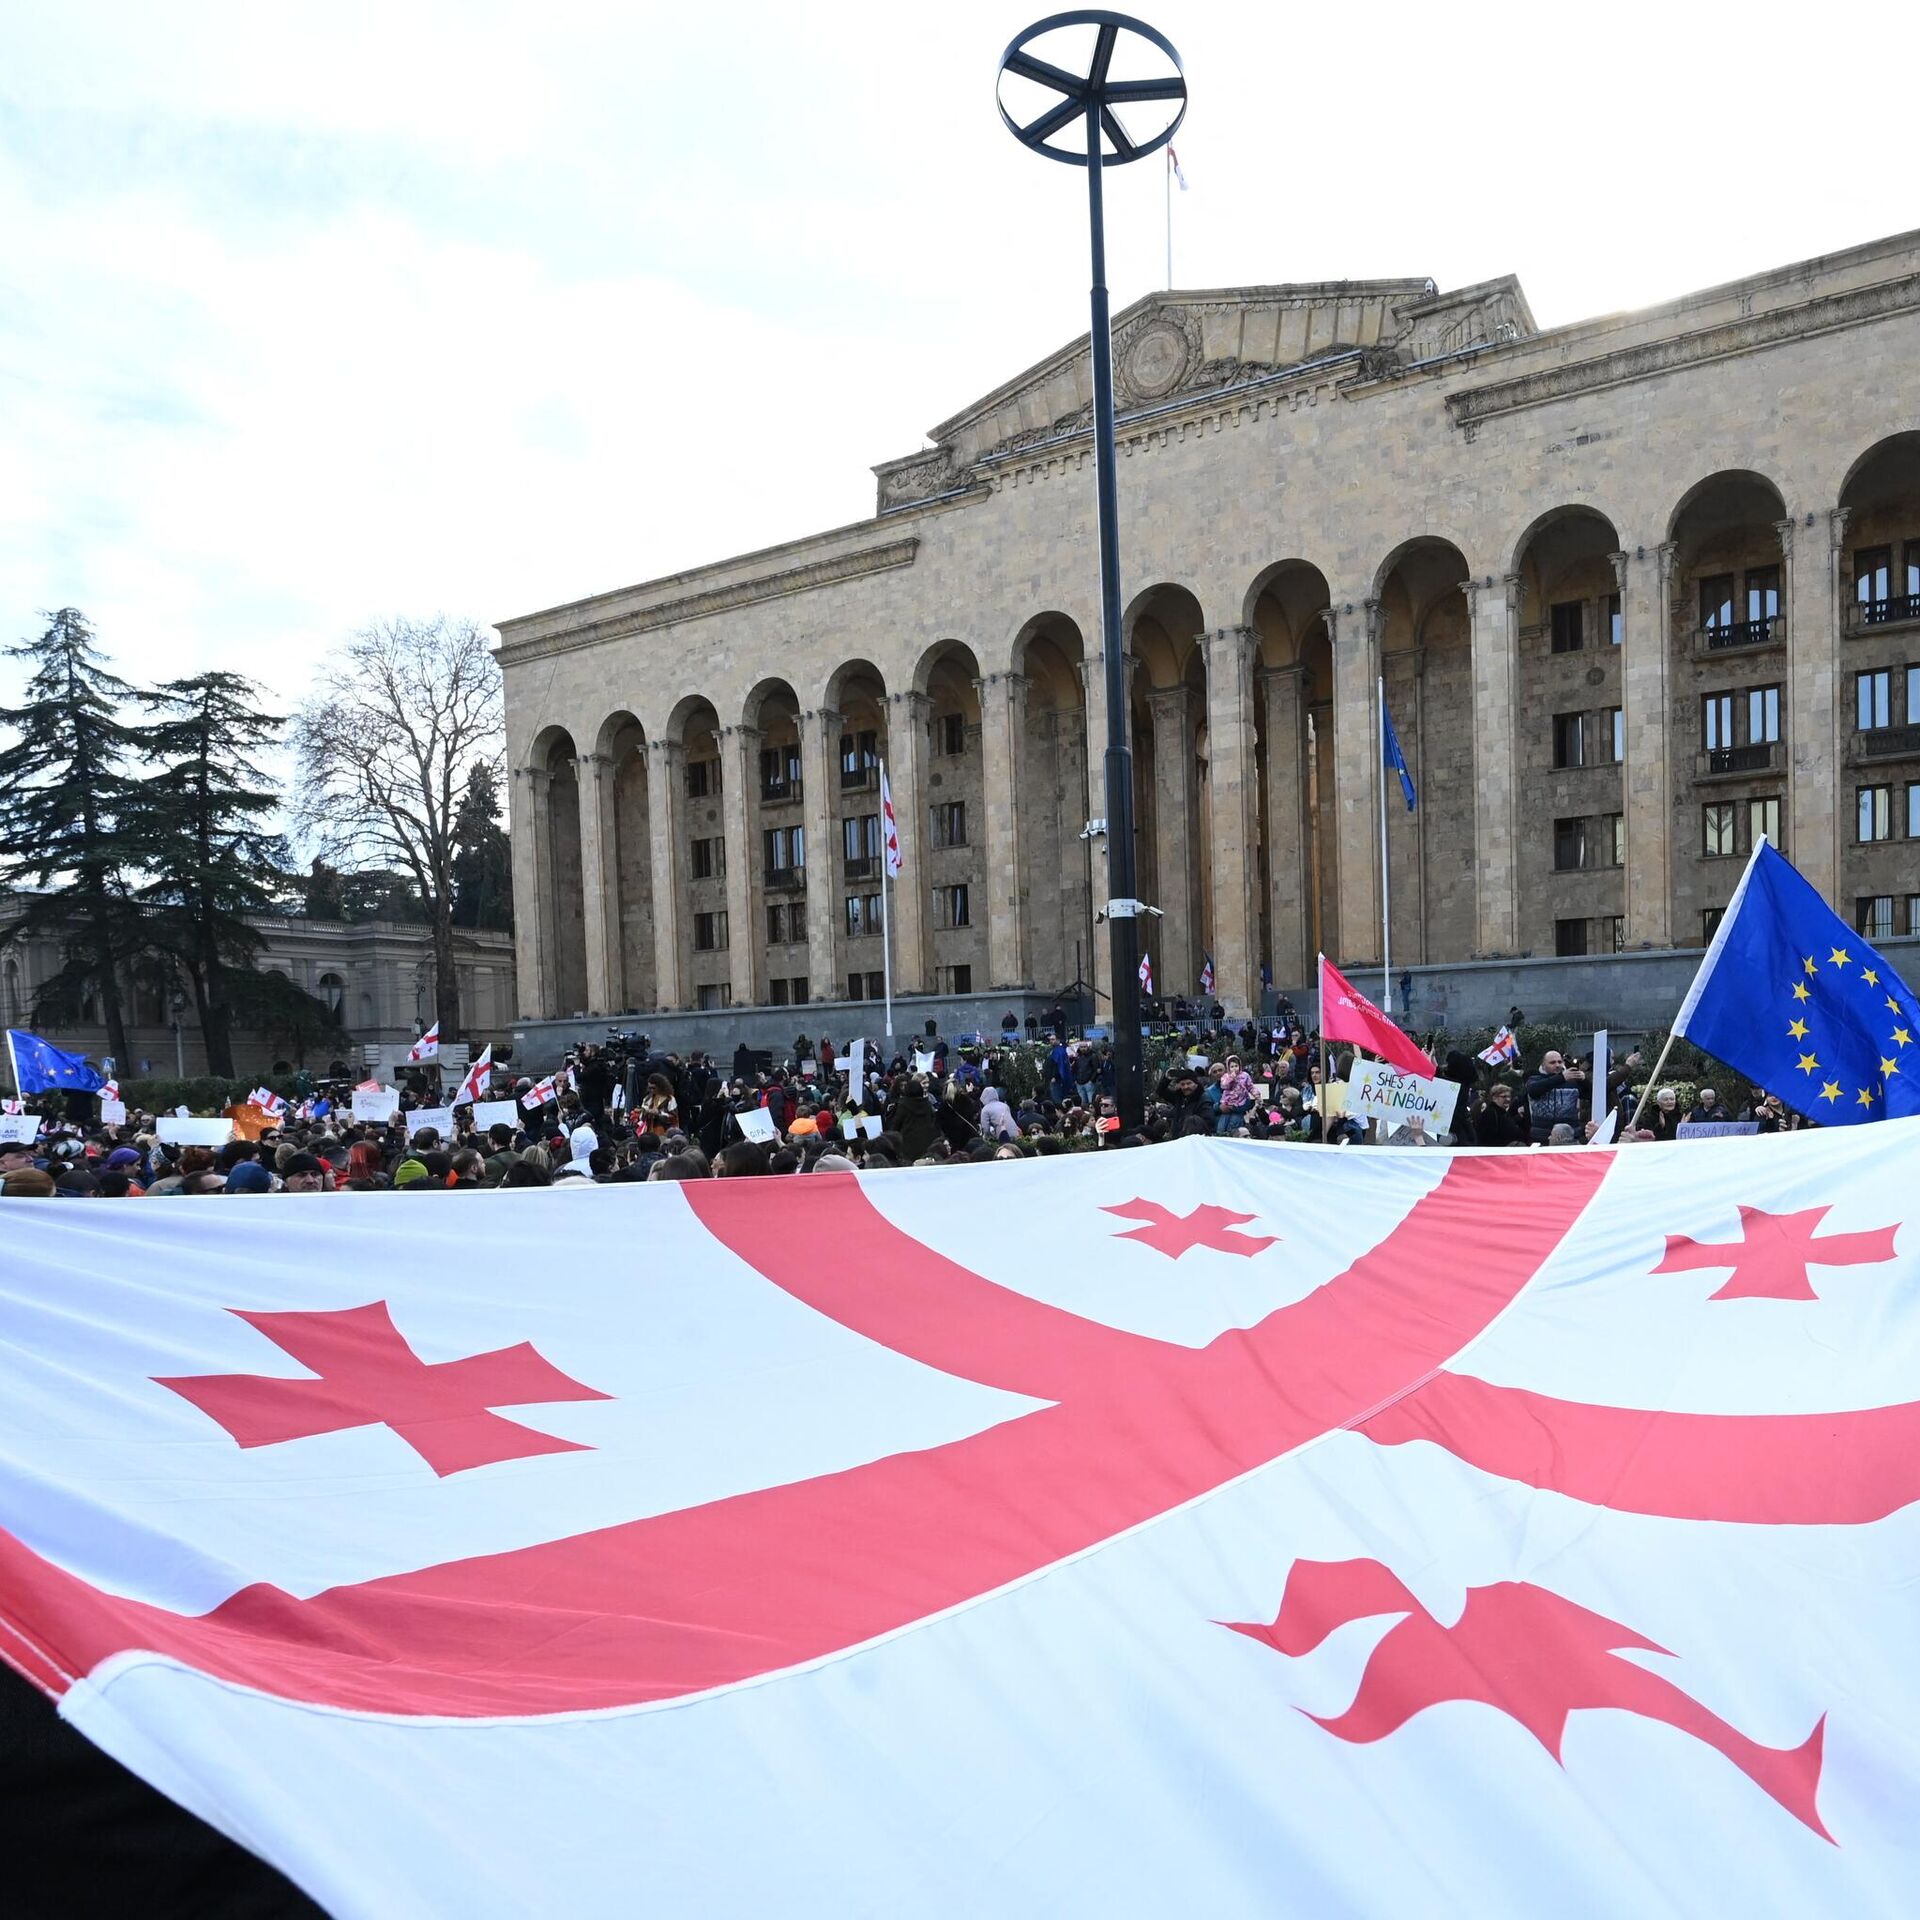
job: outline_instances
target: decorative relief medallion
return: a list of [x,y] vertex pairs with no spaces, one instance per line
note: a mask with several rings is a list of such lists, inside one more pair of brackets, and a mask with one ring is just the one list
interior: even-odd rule
[[1120,368],[1122,381],[1131,394],[1142,401],[1163,398],[1179,387],[1193,360],[1193,346],[1185,330],[1173,318],[1156,318],[1136,334],[1124,349]]

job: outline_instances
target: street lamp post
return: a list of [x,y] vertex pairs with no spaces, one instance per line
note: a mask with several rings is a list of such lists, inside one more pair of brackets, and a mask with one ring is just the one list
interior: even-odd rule
[[[1049,15],[1018,35],[1001,57],[997,94],[1000,113],[1008,128],[1028,149],[1087,171],[1091,254],[1091,345],[1103,663],[1107,710],[1105,772],[1112,991],[1117,1105],[1124,1130],[1140,1127],[1145,1111],[1139,964],[1133,776],[1123,657],[1111,331],[1104,244],[1103,175],[1107,166],[1127,164],[1166,145],[1185,115],[1186,88],[1179,56],[1169,40],[1140,21],[1109,11],[1089,10]],[[1033,43],[1057,30],[1093,27],[1093,50],[1085,72],[1078,74],[1028,51]],[[1053,92],[1058,100],[1024,122],[1010,111],[1004,96],[1009,75]],[[1111,68],[1124,41],[1144,43],[1149,63],[1171,70],[1141,78],[1115,79]],[[1132,136],[1118,118],[1118,108],[1165,103],[1164,127],[1142,140]],[[1083,148],[1070,144],[1077,127],[1085,135]]]

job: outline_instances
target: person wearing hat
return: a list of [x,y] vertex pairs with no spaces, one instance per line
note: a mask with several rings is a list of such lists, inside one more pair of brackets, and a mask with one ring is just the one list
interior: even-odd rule
[[312,1154],[300,1152],[289,1157],[282,1170],[283,1191],[290,1193],[311,1193],[326,1191],[326,1174],[320,1160]]
[[265,1166],[256,1159],[244,1159],[234,1163],[227,1173],[224,1190],[228,1193],[268,1193],[272,1191],[273,1177]]
[[429,1170],[419,1158],[409,1157],[400,1162],[394,1169],[392,1176],[392,1185],[395,1190],[402,1190],[428,1182]]

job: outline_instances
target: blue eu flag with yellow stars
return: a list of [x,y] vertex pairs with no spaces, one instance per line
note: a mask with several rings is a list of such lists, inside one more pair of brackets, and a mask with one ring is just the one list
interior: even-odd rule
[[82,1056],[59,1049],[41,1037],[26,1031],[7,1029],[6,1038],[20,1094],[24,1096],[49,1090],[97,1091],[104,1083],[101,1073]]
[[1784,856],[1763,839],[1738,885],[1675,1023],[1674,1032],[1743,1073],[1792,1108],[1829,1126],[1920,1113],[1920,1002],[1878,952],[1844,924]]

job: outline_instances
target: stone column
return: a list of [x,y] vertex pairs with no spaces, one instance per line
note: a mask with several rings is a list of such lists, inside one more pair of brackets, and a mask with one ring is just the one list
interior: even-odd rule
[[678,1008],[687,1005],[681,947],[680,821],[685,779],[685,746],[678,742],[652,742],[647,749],[651,851],[651,882],[654,913],[656,999],[660,1009]]
[[583,912],[588,1012],[599,1014],[620,1005],[621,960],[616,861],[617,837],[613,812],[613,766],[609,756],[588,752],[577,759],[582,869]]
[[1027,680],[1022,673],[990,674],[975,682],[981,710],[985,841],[982,880],[982,903],[987,915],[989,984],[996,988],[1028,984],[1031,975],[1029,935],[1021,913],[1021,864],[1018,772],[1025,743]]
[[546,1018],[552,987],[543,881],[549,862],[543,841],[547,826],[547,805],[550,777],[542,770],[515,767],[510,784],[510,836],[513,887],[516,1000],[519,1018]]
[[799,714],[807,863],[806,913],[810,996],[816,999],[837,999],[842,991],[837,956],[837,874],[840,849],[837,806],[838,746],[842,715],[824,707]]
[[1265,827],[1272,951],[1262,957],[1273,966],[1277,986],[1297,986],[1312,979],[1315,959],[1311,937],[1311,867],[1303,760],[1305,749],[1303,716],[1300,700],[1300,667],[1260,668],[1257,678],[1265,702],[1267,814]]
[[1141,946],[1154,954],[1156,991],[1162,996],[1197,993],[1196,912],[1198,878],[1191,855],[1193,800],[1192,690],[1183,685],[1148,692],[1154,732],[1153,765],[1148,775],[1154,780],[1156,877],[1159,897],[1147,903],[1160,908],[1161,918],[1148,921],[1141,931]]
[[1788,769],[1788,803],[1784,810],[1788,854],[1812,885],[1838,911],[1847,911],[1838,894],[1847,814],[1839,803],[1845,706],[1838,694],[1845,540],[1848,509],[1833,509],[1776,523],[1782,540],[1784,580],[1783,607],[1787,616],[1788,679],[1781,722]]
[[1671,746],[1672,581],[1676,546],[1669,543],[1618,555],[1614,564],[1621,584],[1623,620],[1621,678],[1625,751],[1622,786],[1626,828],[1625,901],[1628,945],[1671,946],[1672,818],[1669,765]]
[[1522,938],[1518,899],[1519,788],[1516,733],[1519,685],[1517,640],[1520,576],[1511,574],[1462,583],[1470,609],[1470,645],[1474,714],[1475,849],[1477,873],[1475,953],[1513,955],[1534,943]]
[[1256,910],[1258,785],[1252,675],[1260,637],[1254,629],[1234,626],[1205,635],[1211,815],[1205,826],[1213,847],[1213,924],[1210,930],[1216,977],[1215,993],[1230,1017],[1239,1018],[1258,1005],[1258,915]]
[[1332,646],[1334,689],[1334,809],[1339,889],[1338,927],[1328,935],[1342,961],[1378,963],[1381,957],[1381,907],[1379,849],[1380,737],[1377,699],[1379,602],[1366,600],[1330,607],[1326,616]]
[[761,893],[756,881],[759,862],[757,794],[761,729],[742,725],[720,729],[723,828],[725,835],[726,880],[729,926],[728,964],[731,999],[735,1006],[756,1006],[765,998],[766,948],[758,916]]
[[908,692],[887,695],[887,752],[888,776],[899,838],[902,872],[893,886],[890,904],[893,950],[893,983],[895,995],[927,992],[933,985],[929,977],[928,923],[931,889],[927,858],[927,830],[924,770],[928,700],[922,693]]

